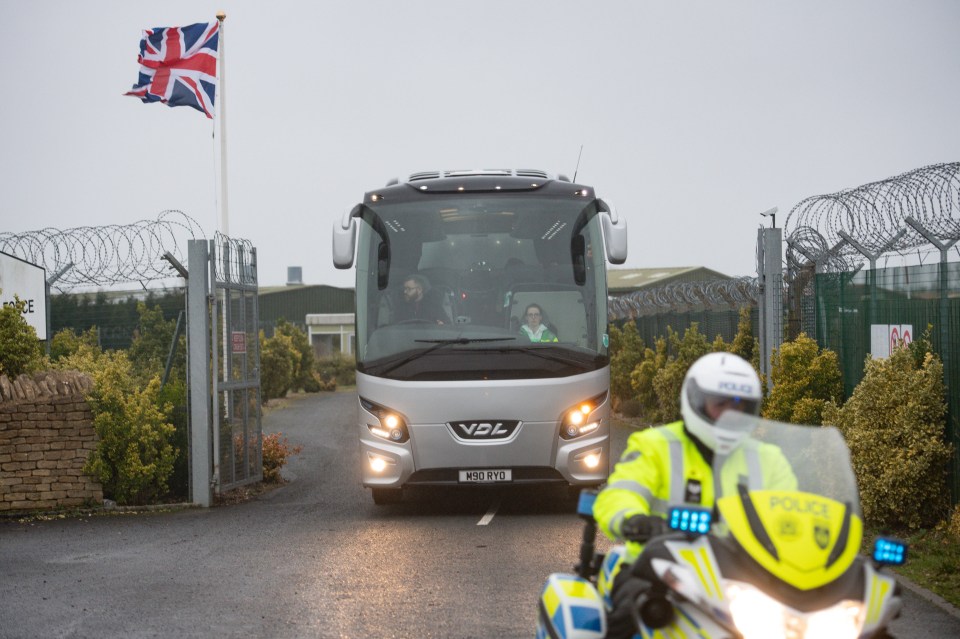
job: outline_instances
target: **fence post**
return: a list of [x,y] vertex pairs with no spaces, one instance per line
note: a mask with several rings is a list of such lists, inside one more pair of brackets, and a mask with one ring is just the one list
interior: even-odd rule
[[768,387],[772,387],[772,351],[781,347],[783,340],[783,278],[782,255],[782,230],[778,228],[760,228],[758,234],[758,243],[760,254],[759,271],[761,293],[760,316],[760,360],[761,372],[767,381]]
[[[906,216],[905,221],[928,241],[940,251],[939,275],[939,310],[940,356],[943,367],[944,385],[948,394],[953,390],[950,368],[952,357],[949,335],[949,304],[948,251],[960,240],[960,236],[944,243],[912,216]],[[960,450],[960,433],[955,426],[958,415],[951,415],[951,403],[948,397],[947,432],[947,439],[955,448],[952,462],[951,493],[953,503],[957,504],[960,500]]]
[[209,318],[209,285],[207,264],[209,256],[206,240],[188,240],[188,314],[187,327],[190,404],[191,502],[207,508],[212,502],[211,481],[212,476],[211,423],[211,388]]

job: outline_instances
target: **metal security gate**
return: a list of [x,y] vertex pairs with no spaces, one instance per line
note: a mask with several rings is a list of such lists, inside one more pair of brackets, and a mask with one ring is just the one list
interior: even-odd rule
[[218,233],[213,240],[190,241],[188,289],[188,340],[191,404],[191,496],[194,503],[209,506],[213,494],[262,479],[262,446],[257,293],[256,251],[247,241],[231,239]]

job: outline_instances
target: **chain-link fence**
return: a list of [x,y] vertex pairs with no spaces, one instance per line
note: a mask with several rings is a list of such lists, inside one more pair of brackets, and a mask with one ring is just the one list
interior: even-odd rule
[[[944,371],[951,380],[960,377],[956,348],[960,341],[960,263],[947,263],[949,287],[945,301],[940,299],[940,264],[880,269],[874,273],[875,284],[871,285],[871,273],[867,271],[821,274],[816,277],[814,304],[816,311],[814,333],[819,344],[837,352],[842,364],[846,396],[850,394],[863,377],[865,359],[868,354],[882,355],[889,351],[891,338],[909,341],[919,338],[930,328],[930,338],[936,352],[946,361],[951,362],[951,371]],[[939,330],[941,303],[948,305],[948,320],[946,332]],[[960,389],[954,389],[949,393],[951,401],[960,400]]]
[[[816,338],[820,346],[839,353],[847,397],[862,379],[866,356],[884,357],[899,340],[912,341],[931,328],[929,337],[944,366],[944,380],[948,410],[946,440],[954,446],[949,483],[955,504],[960,498],[960,367],[955,347],[960,339],[960,264],[950,261],[960,239],[960,162],[927,166],[904,174],[837,193],[811,197],[796,205],[787,219],[788,300],[786,304],[788,335],[792,338],[802,331]],[[877,267],[881,258],[887,259],[899,254],[905,265],[894,267]],[[939,261],[923,264],[924,256],[939,255]],[[921,263],[909,266],[908,258]]]
[[653,349],[656,339],[667,336],[669,328],[681,337],[693,323],[697,323],[699,332],[711,341],[718,336],[730,343],[738,332],[740,307],[751,308],[751,322],[754,336],[759,333],[759,310],[756,302],[761,298],[757,278],[741,278],[673,283],[632,292],[608,299],[608,318],[620,328],[629,321],[635,322],[639,334],[647,346]]
[[[719,336],[728,343],[732,342],[738,331],[739,309],[712,309],[702,308],[697,310],[673,310],[638,317],[632,320],[626,318],[615,320],[614,324],[621,328],[628,322],[633,321],[637,327],[638,333],[648,347],[653,348],[657,339],[668,335],[670,329],[680,337],[695,323],[698,325],[698,331],[710,341]],[[755,306],[750,307],[752,334],[757,335],[759,331],[759,309]]]
[[[867,355],[884,356],[900,340],[910,341],[920,338],[930,327],[929,336],[935,351],[943,361],[948,409],[948,438],[960,452],[960,360],[956,351],[960,340],[960,263],[950,263],[891,268],[847,273],[824,273],[816,276],[813,297],[813,332],[819,344],[838,353],[842,369],[846,396],[850,395],[862,379]],[[952,475],[955,494],[959,491],[957,455],[955,455]],[[948,286],[941,298],[941,269],[946,269]],[[946,326],[941,325],[944,305],[946,309]]]

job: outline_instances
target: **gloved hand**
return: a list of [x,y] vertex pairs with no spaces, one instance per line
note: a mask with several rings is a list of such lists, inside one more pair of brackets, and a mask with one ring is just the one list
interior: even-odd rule
[[625,520],[621,527],[621,535],[625,540],[642,543],[646,543],[650,538],[667,532],[669,529],[666,523],[662,518],[651,515],[634,515]]
[[639,630],[636,621],[636,606],[637,598],[644,592],[650,588],[650,583],[642,579],[629,576],[630,572],[629,567],[625,567],[619,573],[615,582],[612,597],[612,608],[607,617],[607,639],[631,639]]

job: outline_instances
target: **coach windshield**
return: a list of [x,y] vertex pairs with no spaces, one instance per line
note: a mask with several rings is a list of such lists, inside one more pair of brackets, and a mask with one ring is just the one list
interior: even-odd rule
[[[568,376],[607,366],[606,288],[602,241],[596,201],[531,193],[483,194],[439,195],[399,202],[370,203],[362,219],[357,258],[357,306],[358,372],[394,379],[503,379]],[[521,328],[535,319],[539,325],[532,331]]]

